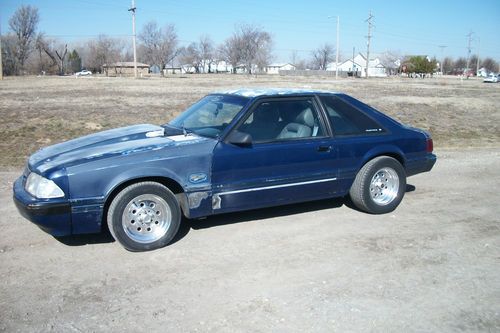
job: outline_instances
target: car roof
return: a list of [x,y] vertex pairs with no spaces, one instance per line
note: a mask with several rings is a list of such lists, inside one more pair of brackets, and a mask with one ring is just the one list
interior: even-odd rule
[[213,93],[216,94],[235,95],[244,97],[253,98],[261,96],[287,96],[292,95],[315,94],[339,94],[334,92],[322,90],[302,89],[280,88],[240,88],[242,89],[237,89],[221,91]]

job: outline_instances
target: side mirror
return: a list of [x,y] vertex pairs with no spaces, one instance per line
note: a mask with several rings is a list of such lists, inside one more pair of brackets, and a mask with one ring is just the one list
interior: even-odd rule
[[252,138],[250,134],[242,132],[236,130],[231,132],[228,136],[225,141],[228,143],[236,145],[242,147],[251,147],[252,145]]

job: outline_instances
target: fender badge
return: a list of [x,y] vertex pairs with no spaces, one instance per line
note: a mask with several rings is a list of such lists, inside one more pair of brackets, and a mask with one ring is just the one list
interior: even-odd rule
[[190,183],[199,183],[203,182],[207,180],[207,175],[204,173],[197,173],[189,175],[188,179]]

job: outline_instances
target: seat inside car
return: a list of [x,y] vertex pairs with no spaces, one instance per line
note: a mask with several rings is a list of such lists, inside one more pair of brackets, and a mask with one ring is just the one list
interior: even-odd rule
[[263,141],[270,140],[274,139],[279,132],[278,124],[280,115],[279,114],[279,110],[277,109],[277,105],[269,103],[263,103],[255,110],[253,114],[253,118],[252,122],[244,127],[244,132],[251,134],[253,140],[258,141]]
[[286,124],[278,136],[279,139],[295,138],[306,137],[310,137],[313,132],[313,128],[315,125],[315,119],[311,108],[307,107],[302,111],[296,117],[293,122]]

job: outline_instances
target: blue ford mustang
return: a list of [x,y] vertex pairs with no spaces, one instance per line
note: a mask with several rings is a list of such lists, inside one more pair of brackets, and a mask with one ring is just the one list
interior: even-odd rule
[[23,174],[14,184],[14,200],[21,214],[54,236],[100,232],[106,222],[113,237],[127,249],[133,251],[151,250],[167,245],[177,233],[182,216],[197,218],[215,214],[349,195],[353,203],[361,210],[374,214],[390,212],[398,206],[404,196],[407,176],[431,170],[436,160],[430,135],[424,131],[403,125],[365,104],[345,94],[320,91],[269,89],[244,89],[211,94],[201,99],[172,121],[162,126],[144,124],[104,131],[41,149],[30,157]]

